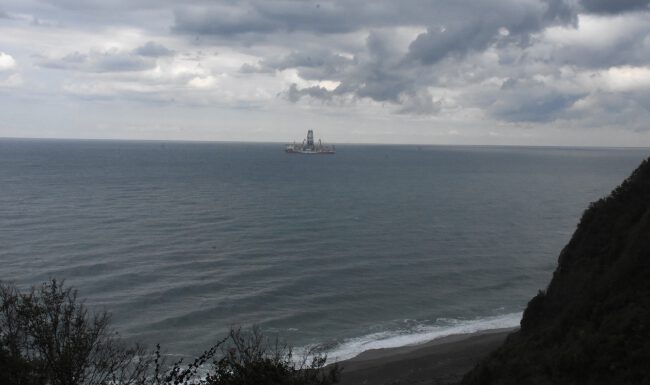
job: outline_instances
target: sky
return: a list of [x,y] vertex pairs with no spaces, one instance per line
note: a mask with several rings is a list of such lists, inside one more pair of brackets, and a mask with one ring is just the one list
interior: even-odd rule
[[317,137],[332,143],[380,143],[504,145],[623,146],[650,147],[650,0],[348,0],[330,1],[290,0],[78,0],[0,0],[0,137],[290,142],[304,138],[307,129],[313,129]]

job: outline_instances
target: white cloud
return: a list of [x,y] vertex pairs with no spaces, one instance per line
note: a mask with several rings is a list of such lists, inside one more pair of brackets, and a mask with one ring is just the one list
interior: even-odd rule
[[196,88],[203,89],[210,88],[215,85],[216,81],[216,78],[210,75],[202,77],[197,76],[191,79],[188,83],[189,86]]
[[16,66],[16,62],[12,56],[4,52],[0,52],[0,71],[2,71],[13,70]]
[[18,73],[15,73],[11,74],[5,78],[0,78],[0,87],[13,88],[21,86],[24,82],[22,76]]
[[10,55],[4,52],[0,52],[0,88],[14,88],[23,85],[24,81],[22,76],[17,70],[17,64],[14,58]]
[[551,43],[564,46],[580,46],[596,48],[611,46],[619,42],[627,36],[633,30],[642,27],[640,18],[636,15],[626,15],[614,17],[591,15],[578,15],[578,21],[577,28],[570,26],[556,26],[548,28],[544,32],[544,37]]
[[603,75],[605,82],[611,91],[623,92],[635,90],[646,89],[650,90],[650,67],[638,67],[624,66],[622,67],[613,67],[608,69]]

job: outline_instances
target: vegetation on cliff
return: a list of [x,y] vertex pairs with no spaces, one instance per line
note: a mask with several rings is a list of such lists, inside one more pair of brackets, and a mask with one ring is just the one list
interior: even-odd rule
[[464,378],[464,385],[509,384],[650,384],[650,277],[650,160],[645,160],[632,175],[607,197],[591,204],[584,214],[568,245],[561,252],[557,268],[546,291],[541,291],[529,303],[524,313],[519,331],[509,336],[503,346],[482,362]]
[[336,365],[325,367],[326,358],[318,354],[310,355],[300,362],[296,362],[289,347],[264,336],[255,328],[249,331],[231,329],[230,334],[186,365],[182,360],[166,365],[158,347],[154,352],[147,352],[144,348],[124,342],[110,326],[110,315],[105,312],[92,313],[77,297],[77,292],[54,280],[23,293],[11,284],[0,284],[0,385],[185,385],[189,384],[222,385],[329,385],[338,381],[340,370]]

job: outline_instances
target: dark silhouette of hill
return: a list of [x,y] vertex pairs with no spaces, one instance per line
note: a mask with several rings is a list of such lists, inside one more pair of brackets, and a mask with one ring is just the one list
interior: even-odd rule
[[546,291],[541,291],[529,303],[523,315],[520,330],[510,335],[499,349],[485,359],[466,375],[462,383],[466,385],[509,384],[529,385],[544,384],[650,384],[650,159],[647,159],[617,188],[607,197],[593,203],[584,213],[574,234],[559,256],[558,266]]

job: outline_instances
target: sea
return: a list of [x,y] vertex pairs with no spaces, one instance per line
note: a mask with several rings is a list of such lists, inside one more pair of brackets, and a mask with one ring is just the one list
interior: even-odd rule
[[366,350],[416,344],[453,334],[517,326],[527,302],[548,284],[563,246],[567,243],[588,204],[604,196],[624,180],[649,153],[649,149],[375,145],[337,145],[336,155],[310,156],[284,153],[282,144],[0,139],[0,280],[26,288],[55,278],[78,290],[90,310],[111,312],[113,327],[126,339],[152,346],[159,342],[166,354],[183,356],[199,354],[226,334],[231,327],[259,327],[266,335],[282,339],[299,351],[314,347],[328,354],[330,361],[343,360]]

